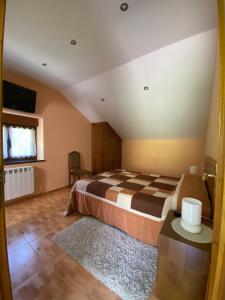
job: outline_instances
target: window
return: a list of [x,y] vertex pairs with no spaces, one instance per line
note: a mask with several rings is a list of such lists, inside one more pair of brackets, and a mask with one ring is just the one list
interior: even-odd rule
[[[36,126],[32,126],[31,119],[17,118],[13,125],[8,122],[4,121],[4,114],[3,116],[3,154],[4,162],[9,162],[28,161],[37,159],[37,154],[36,131]],[[12,120],[12,116],[10,116],[10,120]]]

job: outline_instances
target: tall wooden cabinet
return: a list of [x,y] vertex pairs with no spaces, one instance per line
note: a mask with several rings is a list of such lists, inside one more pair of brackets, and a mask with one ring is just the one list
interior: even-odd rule
[[122,143],[121,139],[118,135],[107,122],[101,122],[99,123],[92,123],[92,173],[95,174],[114,169],[121,168],[121,151]]

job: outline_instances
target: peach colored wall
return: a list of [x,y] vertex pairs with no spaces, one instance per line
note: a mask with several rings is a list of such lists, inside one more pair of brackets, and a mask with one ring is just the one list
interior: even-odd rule
[[210,156],[215,160],[219,159],[218,158],[219,138],[219,86],[218,61],[217,63],[216,70],[215,72],[213,90],[212,94],[210,112],[209,111],[208,126],[206,140],[206,152],[205,150],[206,155]]
[[123,168],[136,171],[157,173],[170,176],[178,176],[185,172],[189,172],[189,165],[198,165],[200,171],[201,169],[204,157],[205,143],[205,139],[168,139],[170,140],[158,139],[140,140],[124,140],[122,144],[122,166]]
[[33,89],[37,91],[36,113],[44,117],[44,152],[45,162],[29,163],[35,167],[36,175],[36,192],[39,193],[48,191],[68,185],[68,153],[74,150],[81,152],[81,161],[82,167],[91,170],[91,125],[83,115],[59,92],[40,83],[20,75],[5,71],[3,74],[3,78],[14,83]]

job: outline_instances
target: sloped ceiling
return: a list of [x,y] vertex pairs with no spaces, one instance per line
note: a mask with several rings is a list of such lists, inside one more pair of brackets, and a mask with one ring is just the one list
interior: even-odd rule
[[[63,92],[91,122],[97,122],[107,120],[118,133],[124,138],[194,138],[204,136],[207,123],[208,111],[212,87],[212,81],[214,72],[215,56],[215,47],[216,35],[215,31],[209,31],[181,41],[146,55],[133,61],[66,89]],[[144,90],[144,86],[148,86],[149,90]],[[100,98],[105,98],[103,103]]]
[[[174,138],[199,137],[205,134],[215,61],[216,39],[216,1],[212,0],[131,0],[127,1],[129,8],[127,12],[121,12],[119,8],[122,1],[114,0],[69,0],[65,1],[57,0],[7,0],[4,48],[4,67],[34,78],[60,90],[91,122],[102,121],[108,121],[123,138]],[[75,47],[69,43],[73,38],[78,42]],[[43,61],[49,64],[47,68],[42,66]],[[145,91],[143,86],[149,86],[149,90]],[[106,99],[103,103],[100,98]]]

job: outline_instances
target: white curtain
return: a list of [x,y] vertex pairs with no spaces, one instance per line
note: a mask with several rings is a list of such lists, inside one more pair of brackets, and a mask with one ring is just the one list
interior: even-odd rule
[[8,130],[6,126],[4,124],[3,129],[3,159],[7,159],[8,157],[7,141],[8,139]]
[[36,146],[35,129],[31,128],[14,127],[10,126],[9,129],[9,138],[11,143],[10,152],[10,156],[13,158],[20,158],[27,157],[36,156]]

